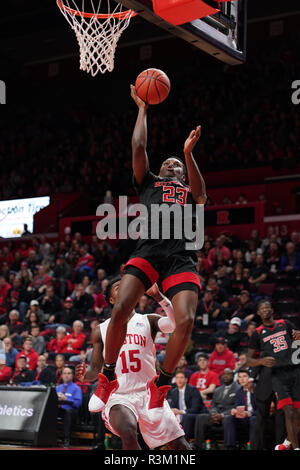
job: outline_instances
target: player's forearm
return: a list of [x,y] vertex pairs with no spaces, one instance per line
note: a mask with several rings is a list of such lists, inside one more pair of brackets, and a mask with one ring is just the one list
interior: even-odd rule
[[132,147],[133,151],[136,151],[136,149],[141,148],[146,149],[147,145],[147,109],[144,107],[139,107],[138,115],[137,118],[132,137]]
[[147,142],[147,123],[146,108],[141,106],[139,109],[137,120],[135,126],[132,137],[132,165],[135,178],[138,184],[141,184],[146,174],[149,170],[149,163],[146,150]]
[[158,324],[159,329],[164,333],[171,333],[175,330],[176,326],[174,311],[171,301],[167,298],[161,294],[162,295],[162,299],[159,303],[160,305],[163,309],[167,316],[168,317],[163,317],[159,319]]
[[247,356],[246,362],[247,366],[252,367],[258,367],[263,365],[260,358],[256,359],[252,357]]
[[99,368],[94,365],[90,364],[90,366],[88,367],[84,376],[84,378],[86,381],[93,382],[97,380],[98,379],[98,375],[101,370],[102,366]]
[[98,376],[102,369],[104,360],[103,357],[103,352],[100,343],[93,343],[93,348],[92,355],[90,361],[89,367],[86,369],[84,377],[85,380],[93,382],[93,381],[97,380]]
[[201,204],[205,204],[207,198],[206,193],[206,187],[204,179],[194,158],[192,152],[185,152],[185,160],[187,171],[188,178],[193,198],[197,203]]

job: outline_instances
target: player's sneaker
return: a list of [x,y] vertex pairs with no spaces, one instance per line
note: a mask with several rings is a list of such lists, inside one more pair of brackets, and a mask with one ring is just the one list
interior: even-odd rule
[[292,450],[292,448],[291,443],[284,441],[283,443],[275,446],[275,450]]
[[152,380],[147,383],[148,402],[147,404],[148,410],[158,411],[158,415],[157,417],[159,420],[160,414],[159,412],[163,410],[164,405],[164,401],[168,392],[171,388],[171,386],[167,385],[162,386],[158,387],[156,386],[155,381],[156,380],[158,376],[155,376]]
[[117,379],[117,378],[110,382],[102,373],[98,373],[98,384],[97,388],[95,392],[91,397],[89,401],[88,408],[91,413],[96,413],[102,411],[106,404],[111,394],[116,391],[119,385]]

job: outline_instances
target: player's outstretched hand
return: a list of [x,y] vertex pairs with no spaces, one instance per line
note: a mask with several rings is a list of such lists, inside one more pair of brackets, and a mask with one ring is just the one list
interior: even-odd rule
[[186,140],[184,146],[184,154],[188,154],[192,152],[195,146],[201,135],[201,127],[199,124],[196,129],[192,130],[189,136]]
[[143,108],[147,109],[148,105],[138,96],[134,85],[130,85],[131,92],[131,96],[139,108]]
[[86,369],[85,362],[83,362],[77,365],[76,364],[75,371],[75,376],[77,380],[83,383],[84,382],[84,378],[86,371]]

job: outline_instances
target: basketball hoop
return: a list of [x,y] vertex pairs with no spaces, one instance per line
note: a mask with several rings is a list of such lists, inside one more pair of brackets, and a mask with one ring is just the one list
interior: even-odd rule
[[[75,33],[80,49],[80,69],[94,76],[99,72],[103,74],[107,71],[111,72],[114,67],[114,60],[116,47],[119,39],[124,30],[129,26],[130,21],[133,16],[138,14],[132,10],[123,10],[123,6],[117,2],[115,8],[111,11],[111,7],[110,0],[89,0],[89,8],[93,11],[87,12],[85,10],[87,0],[57,0],[57,5]],[[107,2],[106,12],[100,11],[105,1]],[[81,8],[78,6],[81,1]]]

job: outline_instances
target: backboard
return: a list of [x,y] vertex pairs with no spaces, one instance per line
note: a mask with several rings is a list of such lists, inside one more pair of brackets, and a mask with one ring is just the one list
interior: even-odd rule
[[[247,15],[247,0],[242,0],[230,1],[220,4],[220,10],[218,13],[180,25],[175,26],[156,15],[153,11],[152,0],[117,0],[126,7],[133,10],[147,20],[190,43],[194,46],[202,50],[227,64],[234,65],[240,64],[246,62]],[[208,5],[216,7],[216,2],[211,0],[204,0]]]

